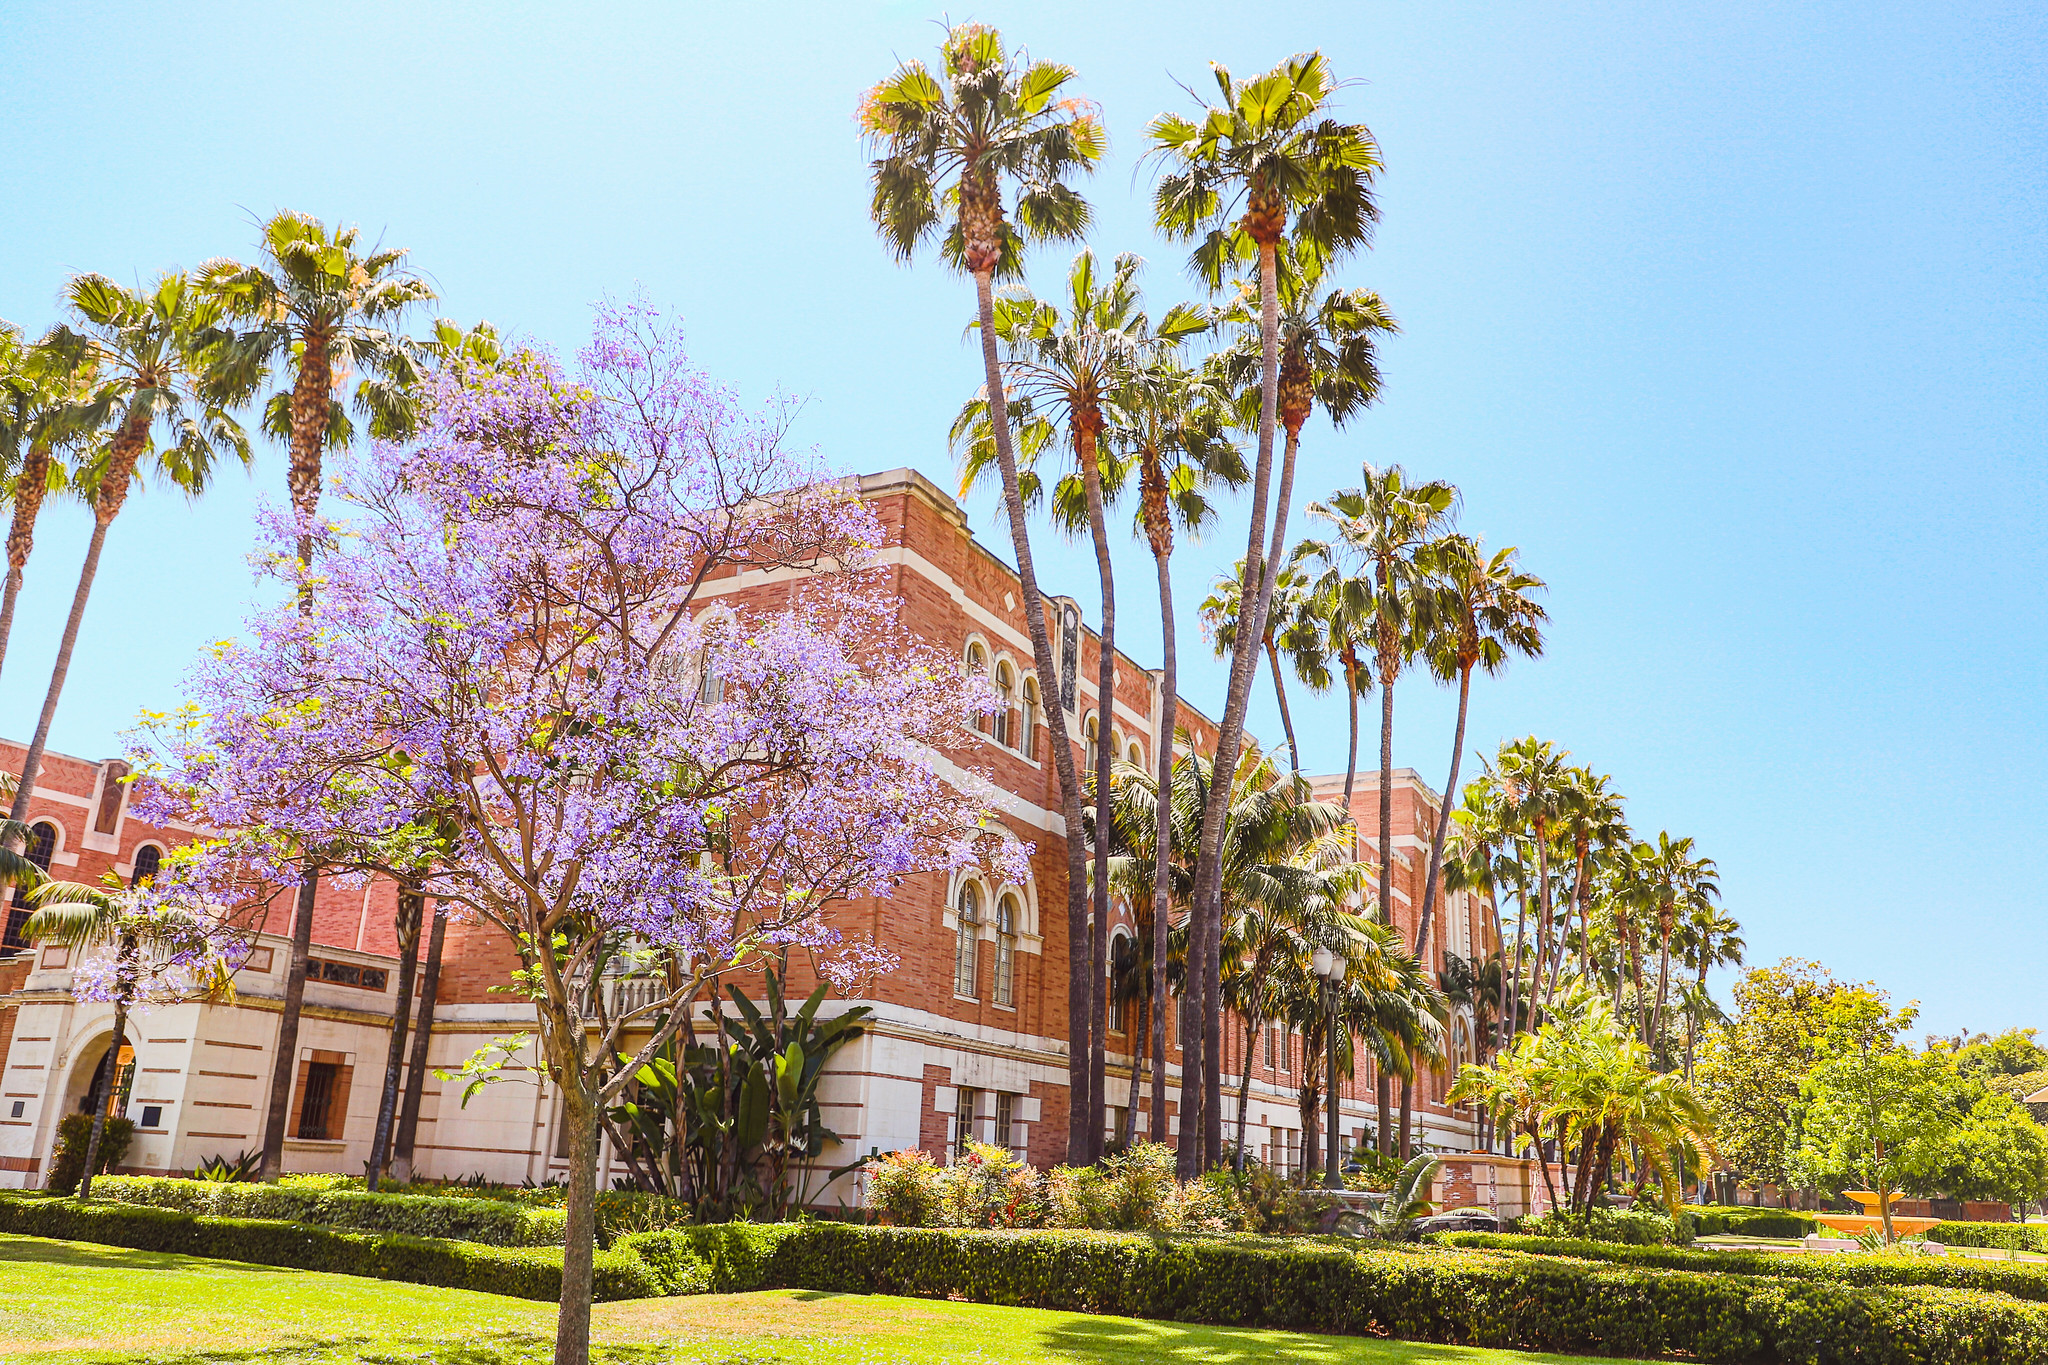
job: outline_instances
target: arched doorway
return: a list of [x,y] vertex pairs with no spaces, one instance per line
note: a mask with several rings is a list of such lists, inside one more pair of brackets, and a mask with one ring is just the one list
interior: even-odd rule
[[69,1079],[62,1113],[92,1114],[101,1110],[116,1118],[124,1113],[132,1090],[135,1071],[135,1054],[132,1041],[124,1039],[117,1045],[110,1031],[81,1047]]

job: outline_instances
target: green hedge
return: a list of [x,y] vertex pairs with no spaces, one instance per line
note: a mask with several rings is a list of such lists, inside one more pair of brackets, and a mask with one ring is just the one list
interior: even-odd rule
[[1783,1361],[1811,1365],[1912,1365],[1963,1360],[2003,1365],[2048,1358],[2048,1310],[1996,1294],[1926,1287],[1864,1289],[1730,1274],[1700,1274],[1487,1252],[1365,1247],[1325,1239],[1177,1238],[1078,1232],[989,1232],[815,1224],[779,1229],[698,1229],[644,1234],[621,1241],[638,1255],[697,1268],[713,1253],[726,1258],[721,1291],[779,1287],[968,1300],[1140,1317],[1515,1348],[1655,1356],[1679,1353],[1715,1362]]
[[354,1231],[402,1234],[421,1238],[454,1239],[496,1246],[561,1246],[565,1236],[565,1214],[560,1209],[530,1208],[510,1203],[473,1199],[315,1189],[272,1184],[216,1182],[141,1176],[114,1176],[94,1180],[93,1197],[214,1217],[283,1220]]
[[1924,1234],[1928,1239],[1950,1245],[2030,1252],[2048,1255],[2048,1225],[2030,1224],[1943,1221]]
[[[214,1217],[132,1204],[12,1195],[0,1197],[0,1232],[36,1236],[465,1289],[543,1301],[560,1299],[562,1251],[558,1248],[488,1246],[470,1242],[419,1238],[405,1235],[351,1232],[281,1221]],[[596,1253],[595,1298],[602,1300],[649,1297],[663,1293],[660,1279],[639,1256],[614,1250]]]
[[1678,1270],[1776,1277],[1863,1287],[1925,1285],[2000,1293],[2028,1301],[2048,1303],[2048,1268],[1932,1256],[1801,1255],[1767,1251],[1705,1250],[1470,1232],[1441,1234],[1435,1239],[1449,1245]]
[[1814,1215],[1790,1210],[1752,1208],[1741,1206],[1685,1206],[1684,1211],[1693,1215],[1695,1236],[1733,1235],[1766,1238],[1803,1237],[1819,1230]]

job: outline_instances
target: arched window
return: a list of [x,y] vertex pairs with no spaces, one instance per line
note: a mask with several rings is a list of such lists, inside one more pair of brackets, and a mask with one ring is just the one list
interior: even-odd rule
[[134,857],[131,885],[141,885],[153,878],[161,868],[162,850],[153,844],[145,844],[137,848]]
[[1009,746],[1013,743],[1015,727],[1012,714],[1015,703],[1015,674],[1008,660],[998,664],[995,676],[995,683],[998,696],[998,708],[995,718],[995,737],[999,743]]
[[1035,758],[1035,741],[1039,703],[1036,676],[1026,675],[1023,684],[1019,723],[1019,735],[1017,747],[1026,757]]
[[981,912],[979,887],[972,881],[962,882],[957,903],[957,927],[955,973],[955,993],[970,998],[975,995],[978,960],[978,947]]
[[1099,750],[1100,734],[1098,717],[1092,715],[1087,718],[1085,729],[1084,763],[1089,773],[1094,771]]
[[[0,946],[11,949],[25,949],[30,945],[22,938],[20,930],[32,913],[27,886],[17,886],[8,909],[4,937],[0,937]],[[40,821],[32,827],[27,845],[23,851],[28,859],[44,872],[49,870],[57,846],[58,830],[52,822]]]
[[1014,976],[1017,923],[1020,916],[1016,896],[1007,894],[1000,899],[998,907],[994,988],[995,1003],[1005,1007],[1014,1005]]
[[703,627],[696,657],[687,664],[679,660],[671,669],[677,672],[694,663],[696,697],[699,702],[714,705],[723,701],[726,681],[719,663],[719,652],[727,634],[733,627],[733,618],[729,609],[722,606],[714,606],[707,611],[701,621]]
[[1131,1021],[1132,993],[1129,989],[1129,979],[1136,967],[1135,941],[1130,935],[1119,932],[1111,938],[1108,989],[1109,1011],[1109,1031],[1129,1036]]
[[1135,739],[1128,744],[1127,759],[1133,766],[1144,767],[1144,757],[1142,747]]
[[[988,659],[986,651],[979,642],[969,642],[965,656],[966,671],[971,678],[982,678],[988,676]],[[974,718],[974,729],[985,734],[990,732],[992,727],[991,717],[984,713],[977,712]]]

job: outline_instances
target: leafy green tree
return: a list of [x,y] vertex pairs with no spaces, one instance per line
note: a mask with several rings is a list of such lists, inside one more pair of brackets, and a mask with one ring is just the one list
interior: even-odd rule
[[0,665],[4,663],[18,599],[33,546],[35,525],[48,496],[67,489],[70,472],[65,458],[83,399],[89,394],[93,371],[74,347],[59,345],[54,338],[30,344],[18,329],[0,320],[0,500],[13,504],[6,544],[7,571],[0,603]]
[[1791,1155],[1799,1140],[1793,1124],[1802,1081],[1819,1054],[1824,1007],[1841,986],[1818,962],[1787,958],[1774,965],[1751,968],[1733,988],[1735,1015],[1730,1023],[1709,1025],[1696,1074],[1701,1095],[1715,1116],[1715,1142],[1721,1156],[1741,1179],[1754,1184],[1787,1185],[1792,1179]]
[[1855,987],[1838,988],[1823,1004],[1824,1029],[1819,1040],[1819,1057],[1800,1083],[1800,1143],[1790,1162],[1795,1179],[1837,1192],[1852,1182],[1876,1194],[1886,1242],[1896,1240],[1891,1204],[1900,1189],[1923,1182],[1938,1170],[1953,1138],[1954,1116],[1944,1097],[1944,1068],[1939,1059],[1916,1053],[1898,1041],[1897,1034],[1911,1024],[1915,1010],[1893,1011],[1879,993]]
[[[1328,651],[1311,590],[1311,577],[1301,566],[1299,550],[1280,572],[1268,611],[1263,649],[1270,665],[1283,730],[1289,750],[1291,771],[1300,772],[1300,756],[1284,682],[1283,658],[1300,681],[1313,692],[1324,692],[1331,682]],[[1239,560],[1229,575],[1219,575],[1199,609],[1218,658],[1226,657],[1235,647],[1238,622],[1244,601],[1244,560]]]
[[[937,75],[920,61],[908,61],[863,95],[857,121],[872,150],[872,221],[898,259],[908,263],[918,246],[938,235],[943,257],[975,282],[986,397],[1005,394],[995,321],[994,280],[1021,276],[1026,240],[1069,240],[1079,237],[1090,221],[1089,205],[1068,181],[1093,170],[1107,144],[1095,107],[1064,93],[1076,73],[1067,66],[1007,53],[996,30],[970,22],[947,29]],[[988,410],[1023,603],[1067,829],[1081,829],[1083,790],[1066,734],[1057,667],[1041,605],[1007,403],[995,401]],[[1087,1051],[1076,1044],[1069,1055],[1069,1148],[1076,1154],[1092,1151],[1101,1127],[1090,1125],[1091,1083]],[[1088,953],[1069,953],[1068,1036],[1076,1041],[1089,1036],[1092,986]],[[1067,844],[1069,943],[1088,941],[1085,850],[1072,838]]]

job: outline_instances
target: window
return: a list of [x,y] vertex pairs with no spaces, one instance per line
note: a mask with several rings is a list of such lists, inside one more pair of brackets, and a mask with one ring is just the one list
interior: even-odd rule
[[1035,758],[1035,742],[1038,719],[1038,691],[1035,677],[1025,676],[1022,689],[1022,702],[1019,715],[1019,735],[1016,747],[1027,757]]
[[1085,728],[1084,761],[1087,770],[1092,773],[1095,769],[1100,742],[1098,718],[1091,715],[1087,720]]
[[717,650],[723,634],[734,627],[729,609],[715,606],[705,614],[696,666],[696,696],[700,703],[714,705],[724,701],[725,680],[717,664]]
[[1120,933],[1112,937],[1109,966],[1108,1025],[1111,1032],[1126,1035],[1130,1033],[1130,1018],[1132,1002],[1129,992],[1124,988],[1135,966],[1134,959],[1136,955],[1134,941],[1130,936]]
[[1143,752],[1139,743],[1134,740],[1128,745],[1127,758],[1128,762],[1135,766],[1143,768],[1144,762]]
[[[19,932],[34,910],[28,901],[28,887],[18,885],[9,905],[4,933],[0,938],[0,946],[24,950],[28,945]],[[43,820],[33,826],[28,844],[24,851],[28,859],[44,872],[49,870],[57,845],[57,830],[54,824]]]
[[116,832],[127,788],[124,780],[131,770],[129,765],[119,760],[112,760],[105,765],[101,794],[94,821],[94,832],[101,834],[112,834]]
[[1270,1069],[1275,1066],[1276,1056],[1276,1050],[1275,1039],[1278,1031],[1277,1027],[1269,1025],[1264,1031],[1264,1058],[1265,1066]]
[[997,932],[994,980],[994,999],[996,1004],[1007,1007],[1014,1006],[1014,971],[1018,910],[1018,903],[1014,895],[1004,895],[999,902],[996,927]]
[[242,969],[258,974],[267,974],[272,970],[274,958],[274,949],[268,946],[251,948]]
[[146,844],[139,847],[134,855],[131,885],[140,885],[152,879],[161,868],[162,850],[156,846]]
[[301,1062],[298,1091],[294,1105],[293,1137],[314,1140],[339,1140],[343,1137],[352,1068],[346,1064],[344,1054],[315,1050],[309,1059]]
[[[967,672],[972,679],[986,677],[988,673],[988,661],[986,652],[978,642],[973,642],[968,645],[965,658]],[[986,713],[977,712],[974,718],[974,729],[985,734],[990,733],[992,728],[992,718]]]
[[1291,1031],[1283,1031],[1279,1041],[1279,1071],[1292,1073],[1292,1062],[1293,1038]]
[[999,1091],[995,1096],[994,1145],[1010,1150],[1015,1145],[1013,1127],[1015,1094]]
[[974,1139],[973,1126],[975,1114],[977,1091],[968,1087],[959,1087],[956,1094],[954,1160],[963,1159],[968,1152],[968,1144]]
[[1015,684],[1014,671],[1006,660],[998,666],[996,673],[996,689],[998,696],[998,709],[995,716],[994,733],[998,742],[1007,746],[1012,745],[1016,727],[1013,718],[1013,711],[1015,703]]
[[978,947],[980,918],[979,887],[970,881],[962,884],[957,905],[958,928],[956,942],[955,991],[958,995],[971,997],[975,995],[978,961]]
[[381,992],[387,988],[389,975],[387,969],[337,961],[308,958],[307,979]]
[[143,1129],[156,1129],[162,1127],[162,1106],[154,1105],[143,1106],[138,1126]]

